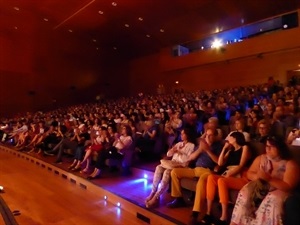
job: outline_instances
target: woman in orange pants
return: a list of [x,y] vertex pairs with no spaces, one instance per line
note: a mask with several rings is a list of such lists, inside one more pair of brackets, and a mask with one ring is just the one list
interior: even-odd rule
[[222,207],[222,212],[221,217],[214,222],[214,224],[227,224],[227,209],[229,201],[229,196],[228,189],[240,190],[248,181],[245,176],[242,175],[247,163],[251,156],[248,146],[246,144],[245,139],[243,133],[239,132],[233,132],[228,139],[228,141],[223,148],[218,161],[218,165],[224,168],[229,168],[222,175],[218,175],[212,174],[208,176],[206,189],[207,193],[207,212],[204,221],[208,224],[214,221],[211,215],[212,205],[218,187],[219,196]]

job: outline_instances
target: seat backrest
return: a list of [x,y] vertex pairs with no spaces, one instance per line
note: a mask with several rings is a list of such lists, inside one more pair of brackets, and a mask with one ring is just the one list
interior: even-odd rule
[[289,146],[290,153],[292,157],[300,167],[300,146]]
[[256,141],[250,141],[248,144],[251,151],[253,155],[253,158],[257,157],[257,156],[262,154],[265,153],[265,145],[263,143]]

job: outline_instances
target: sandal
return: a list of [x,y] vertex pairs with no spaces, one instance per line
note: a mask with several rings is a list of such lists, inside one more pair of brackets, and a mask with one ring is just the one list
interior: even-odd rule
[[152,208],[155,208],[159,206],[159,198],[158,198],[154,196],[152,199],[147,202],[146,203],[146,208],[150,208],[148,209]]

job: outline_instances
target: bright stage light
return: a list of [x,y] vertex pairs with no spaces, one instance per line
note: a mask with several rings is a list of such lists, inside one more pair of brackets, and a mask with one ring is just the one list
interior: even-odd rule
[[148,177],[148,175],[146,174],[144,174],[144,178],[147,179]]
[[221,48],[219,47],[223,46],[222,40],[217,39],[215,40],[214,40],[211,46],[211,48]]
[[117,204],[117,207],[121,207],[121,203],[119,201]]

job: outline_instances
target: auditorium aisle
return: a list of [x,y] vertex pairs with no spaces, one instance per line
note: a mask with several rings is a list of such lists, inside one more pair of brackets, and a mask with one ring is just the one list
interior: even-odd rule
[[98,224],[105,225],[120,224],[141,225],[146,223],[138,219],[132,214],[103,199],[99,194],[85,190],[70,182],[66,182],[62,179],[47,171],[39,168],[35,165],[4,151],[0,151],[0,185],[4,187],[4,191],[1,195],[11,211],[20,210],[20,215],[14,217],[20,225],[93,225]]

